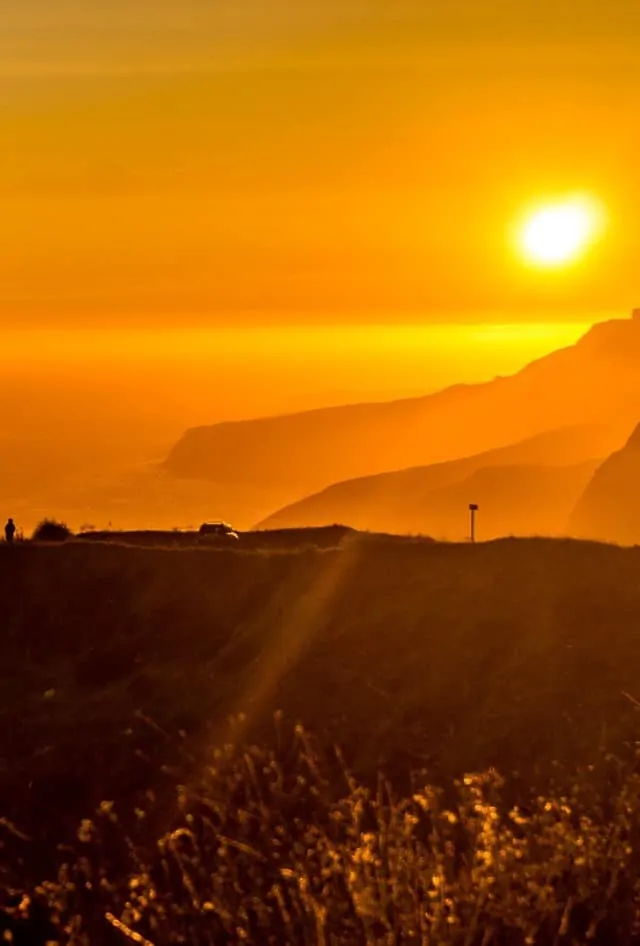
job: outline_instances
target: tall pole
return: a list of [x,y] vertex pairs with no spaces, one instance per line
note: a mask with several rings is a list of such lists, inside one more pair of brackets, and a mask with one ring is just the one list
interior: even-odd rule
[[475,521],[476,513],[479,508],[478,504],[469,504],[471,526],[470,539],[473,544],[476,540],[475,535]]

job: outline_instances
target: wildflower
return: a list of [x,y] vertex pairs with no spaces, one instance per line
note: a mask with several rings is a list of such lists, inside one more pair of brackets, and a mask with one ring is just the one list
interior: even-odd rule
[[431,802],[429,798],[423,793],[417,793],[412,796],[414,801],[419,805],[422,810],[426,812],[431,809]]
[[103,800],[100,804],[97,812],[101,815],[110,817],[113,815],[114,803],[113,801]]
[[84,843],[89,843],[93,838],[95,827],[93,823],[90,819],[83,819],[77,833],[78,840]]

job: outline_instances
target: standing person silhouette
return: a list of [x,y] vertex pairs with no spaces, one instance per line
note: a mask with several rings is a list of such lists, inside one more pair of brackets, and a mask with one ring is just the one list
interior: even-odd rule
[[13,544],[16,531],[16,527],[14,522],[12,518],[9,518],[5,526],[5,536],[7,544]]

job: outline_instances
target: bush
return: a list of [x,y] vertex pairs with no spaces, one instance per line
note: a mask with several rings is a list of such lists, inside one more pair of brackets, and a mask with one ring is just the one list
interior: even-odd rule
[[58,542],[63,542],[72,537],[73,534],[65,523],[50,519],[45,519],[39,523],[34,532],[32,537],[35,541]]

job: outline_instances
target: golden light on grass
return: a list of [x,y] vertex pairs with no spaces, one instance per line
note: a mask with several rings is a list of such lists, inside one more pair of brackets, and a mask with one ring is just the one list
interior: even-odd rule
[[605,216],[602,206],[595,198],[587,196],[575,196],[541,205],[527,212],[523,217],[517,229],[517,241],[519,253],[527,263],[544,268],[555,268],[569,265],[581,259],[602,235]]

